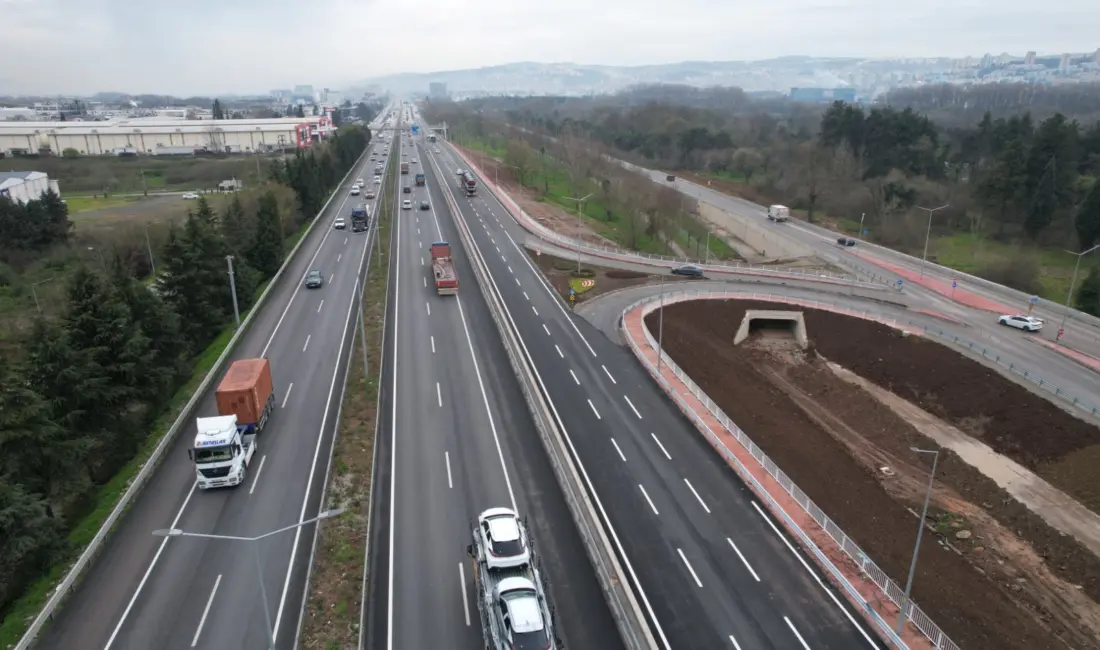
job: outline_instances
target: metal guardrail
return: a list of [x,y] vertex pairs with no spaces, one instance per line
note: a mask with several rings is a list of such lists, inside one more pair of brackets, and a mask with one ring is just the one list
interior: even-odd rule
[[[735,438],[830,537],[891,602],[899,605],[904,599],[904,591],[862,551],[856,543],[834,522],[759,448],[660,347],[647,328],[643,327],[648,344],[661,355],[661,359],[699,401]],[[908,647],[893,631],[890,624],[880,616],[803,530],[785,512],[733,453],[690,406],[686,404],[643,354],[638,343],[624,326],[625,336],[632,350],[647,369],[703,430],[714,446],[736,465],[738,473],[757,488],[757,492],[767,500],[773,512],[779,514],[798,537],[843,589],[858,603],[887,639],[898,648]],[[623,310],[623,322],[629,312],[639,307],[643,307],[643,318],[664,303],[703,299],[771,299],[790,303],[786,297],[748,292],[676,292],[659,296],[651,296],[633,303]],[[910,598],[908,618],[932,643],[934,648],[946,650],[961,650]]]
[[[500,334],[505,350],[557,479],[588,556],[624,643],[631,650],[654,650],[657,646],[622,568],[601,524],[595,507],[586,491],[577,467],[558,428],[540,380],[531,370],[529,357],[501,297],[494,290],[491,275],[449,189],[445,187],[442,192],[453,213],[457,230],[469,255],[475,278],[485,297],[490,314]],[[429,155],[437,175],[443,177],[434,157]]]
[[288,255],[280,268],[257,300],[220,355],[168,430],[159,442],[93,538],[69,571],[53,591],[46,604],[32,622],[13,650],[27,650],[32,647],[41,631],[74,588],[77,582],[87,569],[91,567],[107,539],[132,502],[148,483],[149,479],[158,467],[168,447],[189,421],[194,410],[205,395],[245,333],[249,330],[253,320],[263,307],[270,292],[276,287],[298,252],[335,197],[341,194],[341,189],[353,172],[357,170],[370,148],[368,146],[345,175],[305,232]]

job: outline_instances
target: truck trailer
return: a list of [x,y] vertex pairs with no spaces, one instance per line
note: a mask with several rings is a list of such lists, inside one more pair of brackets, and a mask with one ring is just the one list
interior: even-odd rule
[[457,274],[451,254],[449,242],[436,242],[431,245],[431,256],[435,287],[438,295],[458,295],[458,284]]
[[265,358],[239,359],[232,364],[215,391],[215,400],[218,416],[197,418],[195,443],[188,453],[196,468],[196,480],[200,489],[240,485],[244,482],[248,466],[257,448],[256,438],[267,422],[275,404],[275,396],[269,360]]
[[409,163],[407,162],[401,162],[400,165],[400,173],[403,175],[407,175],[409,172]]
[[425,186],[425,173],[417,173],[415,176],[415,182],[417,186]]
[[362,203],[355,206],[351,212],[351,222],[353,232],[361,232],[365,231],[369,228],[370,220],[370,209],[368,205]]
[[467,196],[474,196],[476,193],[476,178],[467,170],[462,170],[459,175],[459,182],[460,188],[464,190]]

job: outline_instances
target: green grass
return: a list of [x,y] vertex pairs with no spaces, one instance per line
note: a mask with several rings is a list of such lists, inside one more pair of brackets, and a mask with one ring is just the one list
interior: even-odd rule
[[29,157],[16,160],[0,160],[0,171],[42,171],[58,182],[62,195],[134,193],[176,190],[187,190],[216,187],[219,181],[235,178],[244,181],[246,186],[258,184],[270,161],[280,158],[282,154],[270,154],[259,157],[261,175],[257,175],[257,157],[253,155],[236,155],[220,157],[167,157],[145,156],[136,157],[90,156],[68,159],[57,156]]
[[1050,249],[1008,244],[980,238],[970,234],[958,234],[948,236],[934,237],[929,244],[929,256],[937,257],[937,263],[972,275],[980,275],[982,270],[996,265],[1010,263],[1025,256],[1034,258],[1039,268],[1040,296],[1056,302],[1064,302],[1070,285],[1076,257],[1057,249]]
[[137,201],[140,197],[113,197],[106,198],[77,197],[64,199],[68,207],[70,216],[85,212],[110,208],[131,204]]

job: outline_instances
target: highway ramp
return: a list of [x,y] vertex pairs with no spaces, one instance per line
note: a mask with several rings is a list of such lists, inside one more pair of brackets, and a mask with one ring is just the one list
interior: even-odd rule
[[[354,289],[370,243],[368,234],[332,229],[331,221],[361,199],[349,196],[350,183],[367,174],[370,165],[365,156],[346,179],[312,231],[233,354],[233,358],[270,357],[278,405],[258,441],[258,449],[245,484],[239,487],[202,492],[195,488],[194,469],[186,453],[194,438],[193,424],[182,431],[167,452],[161,467],[133,505],[97,561],[37,646],[52,649],[170,650],[195,647],[213,649],[266,647],[268,634],[253,551],[246,543],[196,539],[164,539],[151,536],[152,530],[172,527],[198,533],[255,536],[316,515],[330,449],[349,346]],[[313,529],[309,525],[259,543],[260,561],[278,648],[291,648],[299,613]],[[327,284],[320,290],[304,290],[301,278],[313,266],[322,270]],[[217,414],[211,390],[197,410],[198,415]]]
[[[882,647],[824,582],[788,541],[753,505],[750,492],[673,407],[627,351],[607,340],[598,330],[567,312],[518,245],[525,233],[483,186],[476,197],[466,198],[450,174],[462,164],[445,152],[437,155],[424,151],[424,158],[435,156],[439,165],[426,167],[433,195],[450,192],[470,230],[549,395],[575,454],[611,525],[621,553],[660,644],[676,648],[797,648],[801,637],[812,648]],[[444,236],[457,239],[454,223],[442,223]]]

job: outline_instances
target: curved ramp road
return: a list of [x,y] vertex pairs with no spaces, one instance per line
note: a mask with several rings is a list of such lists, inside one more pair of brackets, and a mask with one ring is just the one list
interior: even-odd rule
[[[552,401],[559,420],[612,529],[624,566],[638,590],[658,642],[665,648],[842,649],[883,647],[765,514],[753,506],[751,494],[667,400],[630,354],[564,307],[517,244],[524,233],[487,190],[469,199],[446,177],[441,190],[452,193],[486,263]],[[445,150],[429,170],[429,181],[462,165]],[[444,234],[454,233],[454,224],[444,224]]]
[[[406,138],[390,152],[411,165],[408,174],[397,176],[382,394],[367,585],[363,611],[364,647],[389,650],[443,648],[459,650],[484,648],[471,563],[466,554],[474,518],[485,509],[502,505],[527,516],[558,613],[559,634],[569,647],[613,649],[622,645],[540,442],[502,344],[438,188],[422,156]],[[439,296],[435,291],[429,251],[433,241],[449,240],[460,282],[458,296]],[[415,186],[415,174],[428,171],[425,187]],[[410,200],[412,209],[401,209],[403,200]],[[421,201],[429,201],[429,210],[420,210]]]
[[[365,156],[336,194],[265,306],[233,355],[234,359],[267,355],[271,363],[278,404],[265,430],[259,435],[257,451],[243,486],[201,492],[195,487],[194,469],[186,453],[194,438],[194,425],[184,430],[170,448],[161,467],[126,516],[109,544],[37,647],[61,650],[171,650],[196,647],[216,650],[266,647],[268,635],[253,549],[245,543],[203,539],[165,539],[151,536],[154,529],[173,528],[220,535],[255,536],[316,516],[351,344],[355,290],[374,234],[332,229],[333,218],[345,215],[361,197],[349,197],[350,184],[358,177],[370,178],[371,163]],[[277,647],[291,648],[299,613],[313,529],[309,525],[259,542],[258,551]],[[322,270],[326,282],[321,290],[306,290],[301,283],[310,267]],[[200,416],[217,414],[211,390],[197,412]]]

